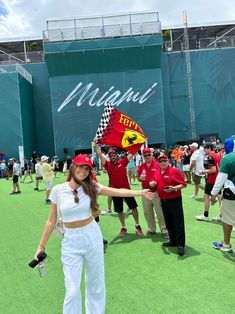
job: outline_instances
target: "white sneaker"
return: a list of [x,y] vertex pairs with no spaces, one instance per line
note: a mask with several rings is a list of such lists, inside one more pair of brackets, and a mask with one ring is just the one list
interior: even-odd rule
[[220,216],[216,217],[212,217],[211,220],[211,221],[220,222],[222,221]]
[[101,211],[101,215],[111,215],[112,213],[112,211],[108,209]]
[[209,221],[209,217],[207,217],[202,214],[202,215],[195,216],[196,220],[203,221],[207,221],[208,222]]
[[127,215],[132,214],[132,210],[129,208],[128,207],[126,214],[129,214]]
[[223,244],[221,248],[220,247],[220,251],[228,253],[233,253],[232,246],[230,244],[228,245]]
[[194,194],[190,196],[192,198],[196,200],[197,198],[198,200],[198,195],[194,195]]

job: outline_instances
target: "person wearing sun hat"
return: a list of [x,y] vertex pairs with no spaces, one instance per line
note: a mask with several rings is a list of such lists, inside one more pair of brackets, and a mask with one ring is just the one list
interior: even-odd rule
[[178,169],[170,166],[168,158],[165,153],[161,153],[157,158],[158,163],[161,171],[155,172],[151,182],[149,184],[152,189],[155,188],[159,195],[165,220],[169,235],[170,241],[163,243],[163,246],[168,247],[178,247],[178,254],[181,256],[185,254],[185,230],[184,221],[183,206],[182,201],[181,190],[187,186],[182,174]]
[[[151,199],[154,195],[147,190],[141,190],[117,189],[104,186],[94,181],[92,173],[92,162],[88,155],[82,154],[74,158],[70,167],[66,182],[58,185],[54,186],[50,195],[51,205],[50,213],[40,242],[35,254],[35,259],[37,259],[38,254],[43,251],[52,233],[57,220],[57,212],[59,209],[65,228],[64,237],[62,243],[61,262],[62,260],[66,292],[63,308],[63,314],[79,313],[83,313],[81,304],[85,303],[86,313],[105,314],[105,299],[106,295],[105,290],[103,239],[100,229],[94,218],[99,214],[99,210],[97,200],[98,195],[121,197],[125,197],[144,196]],[[83,263],[85,263],[85,289],[86,291],[85,302],[82,301],[80,288],[83,268]]]

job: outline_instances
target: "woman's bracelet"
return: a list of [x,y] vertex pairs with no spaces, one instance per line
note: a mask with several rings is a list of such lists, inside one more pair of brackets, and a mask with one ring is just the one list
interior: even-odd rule
[[45,246],[44,246],[41,244],[39,244],[39,247],[42,247],[45,251]]

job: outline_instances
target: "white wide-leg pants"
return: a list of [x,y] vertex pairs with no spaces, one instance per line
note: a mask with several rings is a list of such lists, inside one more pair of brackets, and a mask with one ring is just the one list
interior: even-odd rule
[[84,259],[85,265],[85,277],[86,297],[85,301],[86,309],[86,314],[103,314],[105,311],[105,292],[104,269],[104,259],[102,234],[98,225],[95,220],[85,227],[73,229],[66,228],[63,241],[62,242],[62,260],[64,273],[66,292],[64,303],[64,307],[63,314],[82,314],[82,304],[80,287],[82,270]]

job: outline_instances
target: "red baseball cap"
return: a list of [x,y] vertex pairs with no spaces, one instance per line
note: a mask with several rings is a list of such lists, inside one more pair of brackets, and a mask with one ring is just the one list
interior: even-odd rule
[[144,148],[142,152],[143,156],[145,153],[152,153],[152,149],[150,148]]
[[159,160],[163,158],[166,159],[168,159],[168,156],[164,153],[160,153],[160,154],[157,158],[157,160]]
[[87,154],[81,154],[77,155],[73,160],[73,163],[79,166],[82,165],[86,165],[90,167],[92,170],[92,162],[90,158]]

